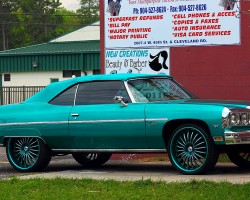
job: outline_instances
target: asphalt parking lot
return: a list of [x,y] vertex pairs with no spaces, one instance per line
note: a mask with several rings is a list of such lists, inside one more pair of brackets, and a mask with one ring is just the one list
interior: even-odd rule
[[23,178],[21,179],[38,177],[43,178],[53,178],[57,177],[70,178],[85,178],[100,179],[104,180],[109,179],[121,180],[122,181],[129,180],[133,180],[150,179],[156,181],[163,181],[170,182],[183,181],[181,182],[196,180],[225,181],[233,183],[241,183],[250,182],[250,170],[244,170],[239,168],[233,164],[229,163],[218,163],[215,168],[215,170],[205,175],[191,176],[183,175],[179,173],[172,167],[170,163],[165,161],[149,162],[145,162],[132,159],[130,155],[127,156],[120,160],[110,160],[104,165],[96,169],[84,168],[75,161],[70,155],[62,157],[54,157],[44,172],[36,173],[27,173],[23,174],[16,171],[12,168],[8,162],[6,157],[4,148],[0,148],[0,179],[15,176]]

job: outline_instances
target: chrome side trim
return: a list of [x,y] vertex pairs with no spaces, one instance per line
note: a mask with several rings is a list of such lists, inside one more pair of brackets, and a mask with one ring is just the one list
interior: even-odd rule
[[166,153],[166,149],[52,149],[53,152],[67,152],[71,153],[80,152],[85,152],[89,153],[98,152],[104,152],[121,153]]
[[151,119],[145,119],[147,120],[141,119],[135,119],[119,120],[88,120],[74,121],[70,121],[71,124],[78,124],[83,123],[81,124],[96,123],[116,123],[120,122],[118,123],[134,122],[142,122],[147,121],[145,122],[158,121],[165,121],[169,120],[166,118],[162,118],[156,119],[158,118],[153,119],[153,118]]
[[128,122],[143,122],[146,120],[142,119],[130,119],[126,120],[89,120],[73,121],[68,122],[71,124],[76,124],[83,123],[81,124],[96,123],[115,123],[119,122],[123,123]]
[[154,118],[150,119],[146,119],[146,122],[155,121],[168,121],[168,118]]
[[28,122],[10,123],[4,123],[0,124],[0,126],[13,126],[30,125],[42,125],[53,124],[57,125],[62,124],[68,124],[68,123],[72,124],[76,124],[83,123],[81,124],[94,123],[117,123],[136,122],[142,122],[147,121],[145,122],[152,121],[166,121],[169,119],[167,118],[154,118],[150,119],[126,119],[108,120],[89,120],[71,121],[57,121],[51,122],[47,121],[43,122]]
[[243,144],[250,144],[250,131],[245,131],[235,132],[231,131],[227,131],[224,133],[225,141],[226,145]]
[[77,86],[74,97],[74,107],[76,104],[76,99],[79,86],[79,84],[77,84]]
[[50,122],[46,121],[48,122],[27,122],[11,123],[4,123],[0,124],[0,126],[12,126],[27,125],[36,125],[51,124],[68,124],[68,121],[60,121]]

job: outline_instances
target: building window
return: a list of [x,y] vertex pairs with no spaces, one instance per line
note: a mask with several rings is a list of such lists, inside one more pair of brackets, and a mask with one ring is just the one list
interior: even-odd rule
[[73,76],[77,77],[81,76],[81,70],[63,70],[63,78],[71,78]]
[[59,79],[57,78],[50,78],[50,82],[52,83],[55,82],[59,82]]
[[4,81],[11,81],[11,75],[9,74],[4,74]]
[[97,74],[101,74],[101,71],[99,70],[93,70],[93,74],[96,75]]

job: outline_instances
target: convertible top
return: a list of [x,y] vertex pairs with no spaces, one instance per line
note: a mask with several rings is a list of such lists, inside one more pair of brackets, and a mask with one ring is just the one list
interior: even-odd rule
[[41,91],[23,102],[24,103],[46,102],[48,102],[52,99],[57,95],[62,92],[69,87],[79,83],[85,82],[98,81],[111,81],[118,80],[125,81],[131,79],[141,78],[158,77],[166,77],[171,78],[173,77],[164,74],[160,74],[156,75],[152,74],[109,74],[107,75],[97,75],[83,76],[63,81],[52,83],[50,84]]

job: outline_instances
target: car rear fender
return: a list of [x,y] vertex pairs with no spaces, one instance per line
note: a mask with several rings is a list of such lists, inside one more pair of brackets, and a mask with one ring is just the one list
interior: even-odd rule
[[7,138],[13,138],[13,137],[17,138],[22,137],[34,137],[41,138],[41,140],[45,142],[41,136],[41,132],[39,130],[31,128],[10,128],[12,129],[8,129],[4,131],[4,145],[5,145],[7,140],[9,139]]

